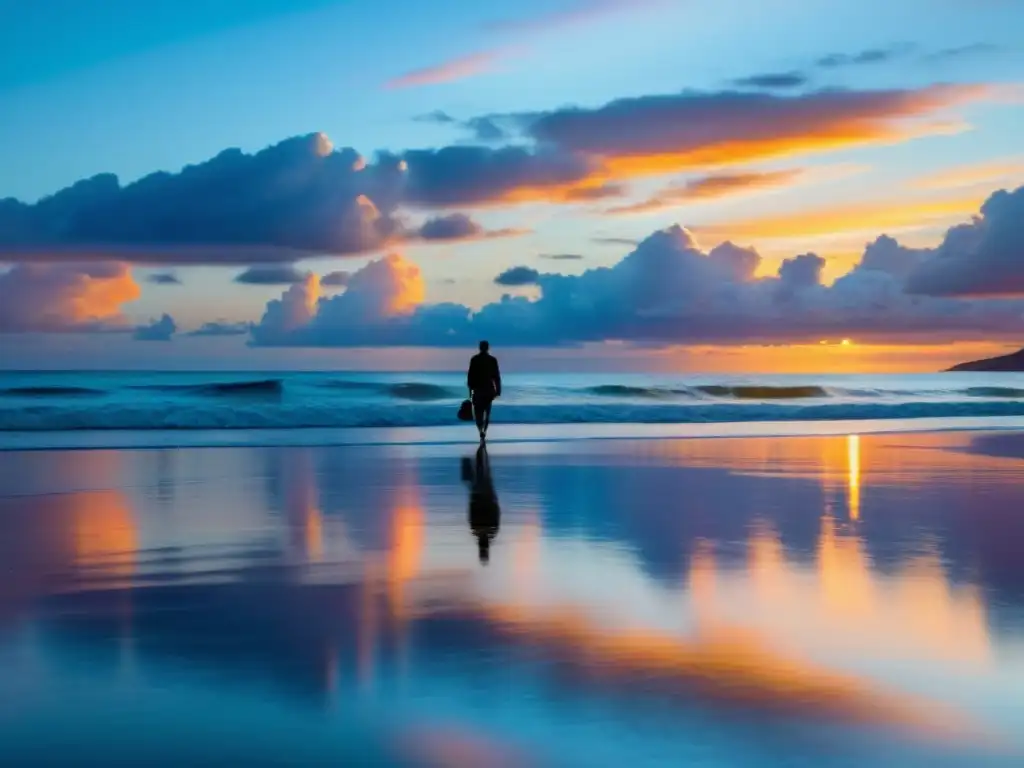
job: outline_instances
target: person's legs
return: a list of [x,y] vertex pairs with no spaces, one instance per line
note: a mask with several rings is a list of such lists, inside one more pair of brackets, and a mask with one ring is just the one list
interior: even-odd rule
[[490,417],[490,411],[492,402],[491,398],[478,397],[473,399],[474,414],[476,423],[481,439],[485,437]]
[[484,417],[483,434],[485,437],[489,425],[493,400],[488,400],[484,407]]
[[486,404],[483,398],[477,397],[473,397],[473,408],[476,425],[481,438],[483,438],[485,431]]

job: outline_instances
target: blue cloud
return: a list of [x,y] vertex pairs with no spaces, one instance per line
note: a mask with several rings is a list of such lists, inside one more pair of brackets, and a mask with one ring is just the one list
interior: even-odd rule
[[234,282],[242,284],[263,285],[287,285],[301,282],[306,278],[306,273],[289,264],[281,265],[259,265],[253,266],[236,276]]
[[175,273],[155,273],[150,275],[146,278],[148,282],[159,285],[181,285],[182,283]]
[[170,341],[177,330],[176,324],[172,317],[167,314],[163,314],[159,320],[155,320],[148,324],[136,327],[133,334],[133,338],[138,341]]
[[516,287],[532,285],[537,285],[541,274],[535,269],[524,266],[517,266],[508,269],[497,276],[494,280],[495,284],[508,287]]

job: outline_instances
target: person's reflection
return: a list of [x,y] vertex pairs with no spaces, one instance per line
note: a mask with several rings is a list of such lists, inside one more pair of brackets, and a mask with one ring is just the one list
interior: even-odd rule
[[462,478],[469,486],[470,491],[469,512],[469,525],[478,542],[479,559],[482,564],[488,564],[490,544],[497,534],[500,526],[500,510],[490,471],[489,459],[485,446],[481,445],[476,454],[475,460],[465,456],[462,461]]

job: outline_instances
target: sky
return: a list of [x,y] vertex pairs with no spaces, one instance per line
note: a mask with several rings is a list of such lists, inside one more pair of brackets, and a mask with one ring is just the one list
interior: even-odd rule
[[955,358],[1019,347],[1024,336],[1024,43],[1024,3],[1013,0],[524,0],[515,4],[400,0],[236,0],[163,2],[0,2],[0,367],[403,367],[445,367],[484,336],[530,365],[729,369],[928,370]]

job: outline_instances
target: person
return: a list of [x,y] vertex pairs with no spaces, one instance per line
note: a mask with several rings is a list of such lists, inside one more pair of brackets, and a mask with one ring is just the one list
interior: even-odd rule
[[474,415],[481,442],[485,441],[490,418],[492,404],[494,399],[501,396],[502,387],[498,360],[490,354],[488,341],[481,341],[479,345],[479,353],[471,359],[467,374],[467,385],[473,405]]
[[473,460],[467,457],[463,461],[463,479],[469,486],[469,523],[470,529],[477,542],[480,563],[485,566],[489,563],[491,543],[498,533],[500,526],[500,509],[496,492],[494,488],[486,447],[482,445],[478,448],[475,460],[475,467]]

